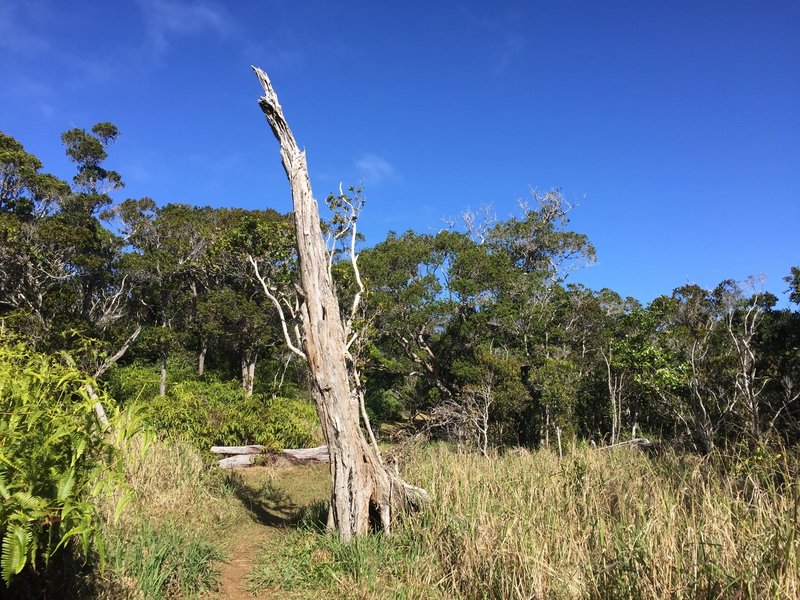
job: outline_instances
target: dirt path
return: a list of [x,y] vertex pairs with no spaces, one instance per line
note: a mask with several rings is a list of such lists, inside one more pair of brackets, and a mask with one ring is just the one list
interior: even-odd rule
[[219,600],[237,600],[272,597],[265,593],[254,597],[247,589],[245,578],[255,565],[258,555],[270,540],[281,536],[273,528],[255,523],[236,531],[236,537],[229,541],[227,549],[230,559],[220,567],[220,585]]
[[217,598],[221,600],[252,600],[256,598],[276,598],[274,592],[268,590],[255,597],[247,589],[246,575],[253,569],[262,553],[267,552],[278,554],[303,508],[311,503],[327,499],[330,487],[328,467],[324,465],[304,465],[300,466],[255,467],[239,470],[234,483],[235,495],[251,517],[239,526],[227,531],[222,544],[229,555],[229,560],[221,565],[220,591]]

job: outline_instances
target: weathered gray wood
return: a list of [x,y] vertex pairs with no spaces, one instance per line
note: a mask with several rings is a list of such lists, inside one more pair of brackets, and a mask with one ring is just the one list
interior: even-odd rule
[[267,449],[261,445],[248,445],[246,446],[212,446],[210,449],[211,452],[217,454],[232,455],[255,454],[261,454]]
[[327,446],[301,449],[285,449],[278,453],[272,453],[266,450],[264,446],[258,445],[248,446],[224,446],[212,447],[211,451],[216,454],[233,455],[228,458],[221,459],[218,463],[219,468],[227,469],[252,466],[258,463],[261,456],[267,461],[272,458],[282,457],[295,464],[314,463],[329,463],[330,459]]
[[318,446],[320,447],[301,449],[284,449],[281,454],[297,461],[318,462],[330,463],[330,457],[327,446]]
[[[326,445],[311,448],[291,449],[284,449],[279,453],[296,459],[328,461],[328,450]],[[212,446],[210,450],[213,453],[227,455],[242,455],[270,453],[269,449],[262,445],[247,445],[245,446]]]
[[218,462],[218,466],[223,469],[231,469],[239,467],[249,467],[256,463],[258,459],[258,455],[238,455],[222,459]]
[[381,462],[377,449],[368,443],[361,429],[358,396],[351,388],[347,358],[348,354],[344,328],[328,262],[328,256],[321,230],[318,205],[312,193],[305,152],[300,149],[289,127],[267,73],[253,66],[264,91],[259,104],[279,144],[282,163],[291,187],[301,285],[304,301],[300,311],[304,333],[304,352],[313,382],[312,393],[330,454],[332,485],[331,509],[333,520],[342,540],[346,542],[354,535],[369,533],[371,506],[379,512],[383,529],[389,532],[392,509],[399,504],[417,504],[428,496],[423,490],[410,486],[386,469]]
[[[105,360],[103,364],[97,369],[93,375],[95,380],[99,380],[107,371],[110,367],[120,360],[135,341],[141,332],[141,326],[137,326],[135,330],[123,344],[115,354]],[[100,423],[105,427],[110,424],[103,406],[93,386],[86,384],[84,388],[91,399],[95,402],[94,409]]]

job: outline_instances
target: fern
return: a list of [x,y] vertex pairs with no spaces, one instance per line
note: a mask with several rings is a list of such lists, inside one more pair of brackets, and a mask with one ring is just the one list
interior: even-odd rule
[[0,568],[2,571],[2,578],[8,584],[13,576],[21,572],[27,562],[28,554],[28,549],[32,535],[31,532],[20,525],[13,525],[7,530],[3,540],[3,544],[2,555],[0,561]]
[[70,469],[64,473],[58,482],[57,495],[57,500],[63,502],[70,497],[75,486],[75,475],[74,470]]
[[[76,369],[74,361],[60,360],[33,352],[23,344],[10,342],[0,331],[0,410],[4,415],[0,425],[0,539],[2,543],[2,580],[7,584],[29,564],[35,564],[38,555],[46,559],[74,538],[80,539],[77,549],[85,555],[97,534],[98,515],[95,506],[99,497],[113,493],[124,486],[122,471],[112,441],[99,424],[94,413],[94,402],[85,392],[86,385],[99,388],[90,377]],[[128,416],[119,412],[111,400],[103,395],[102,401],[107,407],[120,443],[142,427],[139,415]]]

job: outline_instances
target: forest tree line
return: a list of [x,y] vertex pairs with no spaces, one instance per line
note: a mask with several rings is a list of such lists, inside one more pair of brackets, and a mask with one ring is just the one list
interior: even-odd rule
[[[569,228],[570,205],[558,190],[534,195],[515,217],[497,221],[488,211],[464,213],[462,221],[435,233],[394,233],[358,253],[358,274],[344,256],[351,241],[344,233],[363,205],[360,191],[352,188],[328,196],[332,216],[324,225],[342,307],[352,307],[359,275],[366,288],[356,314],[342,315],[360,333],[349,351],[361,374],[360,388],[373,421],[403,421],[432,435],[477,445],[484,452],[496,447],[554,445],[556,438],[612,443],[643,435],[706,452],[725,444],[775,439],[794,444],[800,435],[800,269],[792,267],[786,279],[790,308],[781,308],[777,297],[762,290],[757,279],[741,282],[727,280],[710,290],[689,283],[644,305],[608,289],[592,290],[569,281],[570,273],[596,259],[591,240]],[[123,186],[122,175],[105,167],[108,151],[120,133],[111,123],[97,123],[91,130],[71,129],[60,137],[76,171],[71,183],[54,176],[14,138],[0,133],[0,320],[5,335],[15,335],[45,354],[71,353],[88,373],[134,338],[115,370],[131,377],[108,374],[115,393],[180,401],[171,391],[188,380],[212,385],[236,380],[237,392],[224,401],[251,407],[272,397],[306,398],[307,374],[293,347],[300,347],[297,261],[291,215],[271,210],[219,209],[178,204],[160,205],[150,198],[112,200]],[[125,387],[134,374],[148,373],[147,385]],[[195,395],[191,410],[204,411],[202,394]],[[238,443],[262,441],[248,429]],[[210,432],[204,442],[227,442]],[[279,418],[293,419],[291,404]]]

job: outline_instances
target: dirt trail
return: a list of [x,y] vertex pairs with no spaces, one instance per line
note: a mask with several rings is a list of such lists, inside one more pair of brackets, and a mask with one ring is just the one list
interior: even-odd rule
[[227,546],[229,560],[220,567],[220,591],[218,596],[219,600],[239,600],[272,597],[264,592],[258,596],[253,596],[247,589],[245,578],[255,565],[259,554],[267,544],[267,542],[281,535],[268,526],[253,523],[247,527],[243,527],[236,532],[236,537],[230,540]]
[[235,495],[251,516],[239,526],[228,530],[222,544],[229,556],[229,560],[221,565],[219,600],[247,600],[276,597],[274,591],[267,590],[254,597],[247,589],[246,575],[256,566],[260,555],[265,552],[278,554],[304,506],[328,498],[330,487],[328,467],[324,464],[323,465],[255,467],[239,470],[236,480]]

